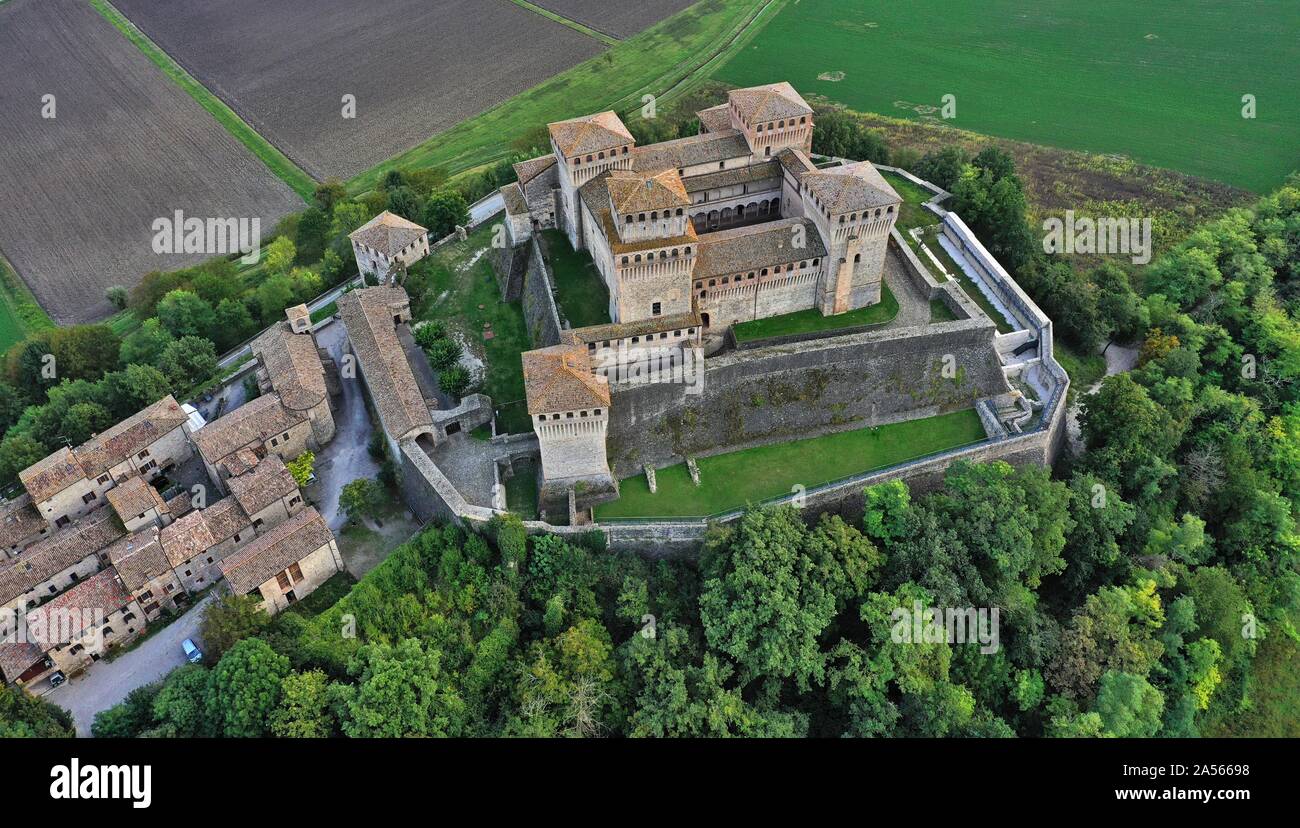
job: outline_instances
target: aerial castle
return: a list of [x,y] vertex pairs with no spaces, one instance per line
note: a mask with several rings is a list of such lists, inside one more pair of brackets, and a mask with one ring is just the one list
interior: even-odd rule
[[528,405],[541,446],[544,500],[560,491],[579,489],[586,504],[618,496],[604,446],[611,403],[608,386],[618,366],[641,363],[652,350],[656,364],[671,369],[702,362],[701,343],[736,323],[810,309],[829,316],[879,303],[887,245],[903,199],[868,161],[818,170],[810,160],[814,111],[787,82],[729,92],[727,103],[698,112],[701,134],[640,148],[614,111],[549,124],[552,153],[516,164],[517,182],[503,188],[510,240],[518,246],[540,229],[559,228],[575,249],[588,250],[608,290],[610,324],[562,331],[560,343],[523,356]]

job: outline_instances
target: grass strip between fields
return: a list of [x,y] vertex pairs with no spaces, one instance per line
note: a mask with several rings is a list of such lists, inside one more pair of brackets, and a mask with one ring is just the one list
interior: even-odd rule
[[170,78],[216,119],[229,133],[247,147],[274,174],[306,201],[313,197],[315,181],[174,60],[137,27],[106,0],[90,0],[91,5]]
[[644,474],[620,480],[620,500],[596,507],[596,520],[670,517],[707,517],[793,493],[794,486],[812,487],[983,441],[987,438],[975,409],[964,409],[952,413],[746,449],[697,459],[701,484],[695,486],[684,463],[656,471],[657,493],[651,494]]
[[514,4],[599,41],[609,46],[613,46],[619,43],[618,39],[571,19],[537,5],[526,0],[511,0]]
[[539,125],[606,109],[624,112],[642,106],[642,94],[655,94],[661,107],[666,96],[683,92],[721,56],[726,55],[755,33],[755,28],[769,21],[790,0],[704,0],[582,63],[451,128],[347,181],[348,190],[354,194],[373,190],[389,170],[443,167],[453,175],[498,161],[512,153],[511,142],[526,131]]
[[30,290],[4,258],[0,256],[0,353],[23,339],[30,333],[55,326],[53,321],[41,307]]

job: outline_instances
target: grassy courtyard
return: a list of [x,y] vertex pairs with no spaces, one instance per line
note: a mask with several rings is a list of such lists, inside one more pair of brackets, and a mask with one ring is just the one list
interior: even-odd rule
[[498,410],[498,432],[522,433],[532,429],[526,410],[520,353],[532,348],[520,303],[502,301],[491,257],[492,226],[489,222],[475,231],[464,241],[447,244],[439,248],[411,272],[406,286],[417,298],[414,310],[417,319],[439,320],[451,331],[455,331],[475,358],[484,363],[483,392],[491,397]]
[[[979,3],[936,0],[890,3],[879,0],[803,0],[788,5],[748,44],[714,74],[720,80],[744,87],[785,78],[806,95],[820,95],[856,109],[905,118],[939,122],[944,95],[955,96],[956,113],[946,124],[986,134],[1098,153],[1118,153],[1146,163],[1218,180],[1262,192],[1278,184],[1296,166],[1295,147],[1300,136],[1300,108],[1286,104],[1300,97],[1300,73],[1295,72],[1295,32],[1300,29],[1300,5],[1282,0],[1242,0],[1229,4],[1207,0],[1097,0],[1089,4],[1066,0],[989,0]],[[1254,95],[1258,107],[1254,118],[1243,117],[1243,94]]]
[[558,230],[548,230],[543,233],[547,259],[551,269],[557,295],[557,302],[561,315],[575,328],[609,323],[609,293],[588,252],[573,250],[566,236]]
[[881,301],[877,304],[844,313],[825,317],[815,308],[746,322],[733,326],[733,333],[738,343],[774,337],[813,332],[829,331],[868,325],[882,324],[894,320],[900,306],[887,284],[882,283]]
[[742,450],[698,459],[701,485],[696,488],[684,463],[657,471],[657,492],[651,495],[644,474],[631,477],[620,482],[620,500],[596,508],[596,520],[627,518],[709,516],[791,493],[796,484],[808,488],[937,452],[983,441],[987,437],[974,409],[966,409],[943,415]]

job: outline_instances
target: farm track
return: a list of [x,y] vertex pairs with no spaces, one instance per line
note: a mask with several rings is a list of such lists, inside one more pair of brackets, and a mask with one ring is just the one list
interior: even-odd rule
[[[83,0],[10,0],[0,6],[0,77],[4,77],[5,118],[0,119],[0,191],[10,195],[0,206],[0,249],[55,322],[66,324],[101,319],[113,312],[103,293],[110,285],[132,286],[148,271],[184,267],[211,257],[205,254],[157,255],[151,247],[154,220],[181,210],[190,217],[257,217],[268,231],[281,216],[301,207],[302,200],[106,20]],[[44,95],[53,95],[53,118],[42,117]]]

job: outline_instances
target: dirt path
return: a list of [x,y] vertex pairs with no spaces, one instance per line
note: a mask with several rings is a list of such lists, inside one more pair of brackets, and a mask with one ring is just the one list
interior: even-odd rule
[[[1139,352],[1137,346],[1123,346],[1112,343],[1107,347],[1104,355],[1106,362],[1106,371],[1103,378],[1130,371],[1136,366]],[[1071,448],[1076,454],[1082,452],[1083,446],[1079,416],[1081,404],[1085,396],[1092,394],[1100,387],[1102,381],[1100,380],[1081,392],[1076,393],[1074,401],[1067,413],[1067,434]]]

